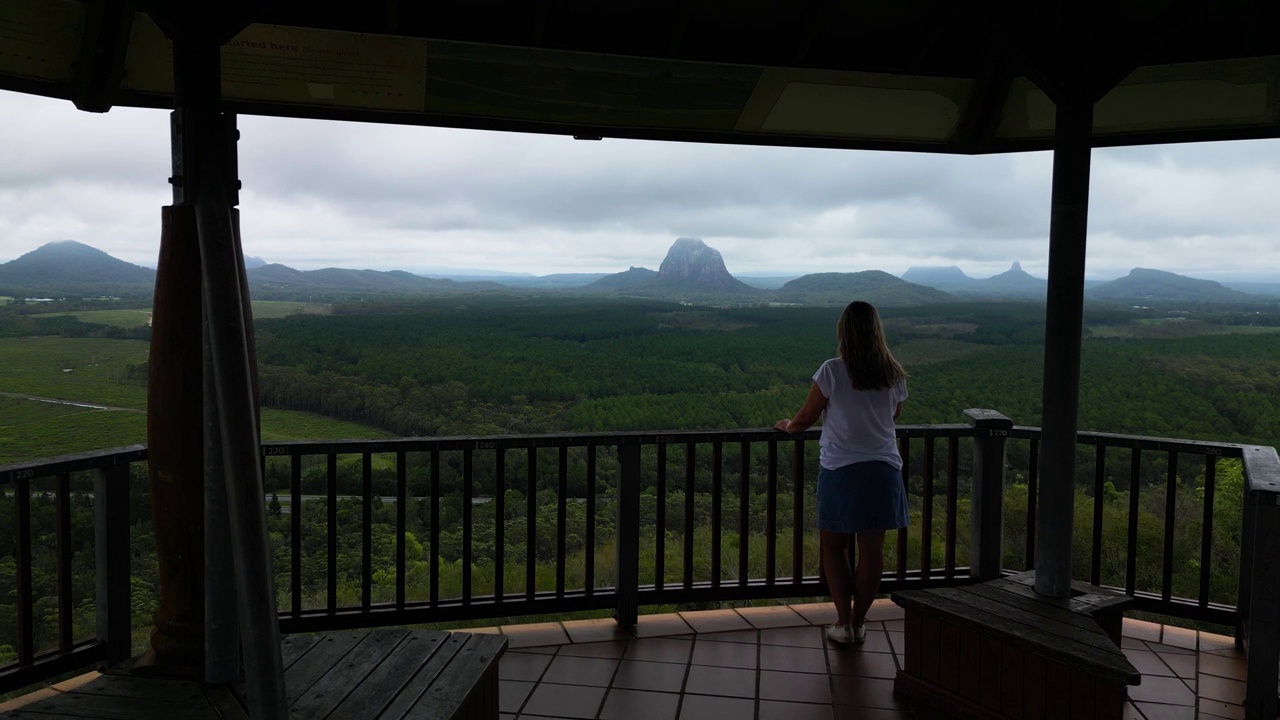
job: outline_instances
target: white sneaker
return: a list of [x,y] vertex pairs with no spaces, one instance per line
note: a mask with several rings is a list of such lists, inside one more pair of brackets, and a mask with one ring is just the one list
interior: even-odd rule
[[[854,628],[848,624],[838,624],[827,627],[826,631],[826,636],[828,640],[840,644],[851,644],[862,641],[857,635]],[[861,631],[862,627],[856,630]]]
[[852,629],[852,644],[862,644],[865,640],[866,632],[864,626],[860,626]]

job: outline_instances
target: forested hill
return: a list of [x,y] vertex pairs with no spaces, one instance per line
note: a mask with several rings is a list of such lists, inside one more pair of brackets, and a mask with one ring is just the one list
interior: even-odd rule
[[[258,323],[263,400],[269,406],[312,411],[412,435],[764,427],[798,409],[818,365],[834,353],[834,326],[839,308],[693,308],[658,301],[506,300],[475,298],[463,305],[440,301],[375,308],[339,308],[335,315],[292,317]],[[1136,337],[1132,333],[1183,331],[1188,325],[1150,325],[1138,315],[1112,310],[1089,317],[1091,339],[1084,346],[1081,429],[1272,444],[1280,442],[1280,406],[1280,334],[1221,334],[1163,339]],[[1043,306],[1008,302],[884,309],[888,338],[910,374],[905,423],[957,422],[966,407],[985,407],[1002,411],[1020,424],[1039,424]],[[1231,326],[1205,324],[1204,332],[1234,332]],[[1130,332],[1126,339],[1100,337]]]
[[943,291],[909,282],[882,271],[870,270],[854,273],[819,273],[806,275],[786,283],[775,293],[774,298],[779,301],[811,304],[842,305],[848,302],[850,298],[857,298],[881,306],[923,305],[954,300],[954,297]]

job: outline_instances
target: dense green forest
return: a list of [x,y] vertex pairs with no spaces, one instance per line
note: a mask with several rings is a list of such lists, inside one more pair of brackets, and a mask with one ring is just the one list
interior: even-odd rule
[[[794,307],[696,307],[656,301],[479,296],[335,306],[330,314],[261,318],[256,325],[263,405],[270,409],[304,411],[405,436],[761,428],[799,408],[814,369],[833,352],[837,309]],[[1280,308],[1089,306],[1082,364],[1081,429],[1273,445],[1280,441]],[[441,597],[460,596],[464,559],[470,559],[474,595],[492,591],[498,524],[504,528],[504,585],[509,594],[523,591],[527,526],[534,523],[538,590],[553,588],[557,562],[563,562],[568,586],[581,587],[590,550],[598,586],[613,584],[616,457],[608,447],[598,450],[596,477],[587,475],[585,449],[570,450],[563,498],[555,453],[540,451],[534,488],[527,487],[523,453],[509,452],[500,486],[489,454],[476,456],[472,540],[467,553],[462,538],[463,495],[460,453],[444,453],[435,493],[425,458],[410,456],[406,583],[411,600],[426,598],[436,557]],[[1034,303],[992,302],[884,309],[888,338],[910,375],[904,424],[958,423],[965,408],[990,407],[1025,425],[1039,424],[1044,307]],[[1093,498],[1093,452],[1081,452],[1076,527],[1076,577],[1088,576],[1095,500],[1101,504],[1103,582],[1124,582],[1130,498],[1138,492],[1138,589],[1159,590],[1166,514],[1175,514],[1174,595],[1194,595],[1198,586],[1204,462],[1179,464],[1173,495],[1166,493],[1166,456],[1144,452],[1138,483],[1130,483],[1128,450],[1110,452],[1101,498]],[[722,466],[722,579],[736,579],[738,543],[746,538],[752,577],[763,576],[767,502],[765,452],[757,445],[746,464],[727,447]],[[692,487],[684,487],[684,453],[672,449],[666,503],[665,572],[669,581],[683,577],[683,544],[694,543],[695,579],[709,578],[713,507],[711,455],[700,445]],[[271,459],[267,467],[281,607],[289,606],[291,514],[301,514],[303,607],[324,603],[326,510],[323,497],[288,506],[288,462]],[[1239,463],[1219,461],[1214,497],[1211,579],[1213,601],[1233,603],[1241,485]],[[50,336],[103,343],[145,339],[147,328],[122,328],[8,306],[0,308],[0,337]],[[40,647],[50,647],[55,616],[52,485],[44,480],[34,485],[35,570]],[[136,467],[132,495],[135,627],[142,638],[157,592],[144,467]],[[72,505],[76,637],[92,632],[92,499],[78,492]],[[1026,442],[1011,442],[1006,500],[1006,566],[1024,567],[1030,463]],[[146,363],[102,350],[108,364],[71,400],[137,405],[146,385]],[[16,615],[13,498],[0,492],[0,666],[11,661]],[[359,601],[361,505],[345,496],[338,501],[340,605]],[[392,598],[394,590],[395,504],[377,504],[372,521],[375,602]],[[657,506],[653,448],[646,448],[643,505],[642,583],[654,579]],[[915,443],[907,470],[913,508],[905,563],[918,568],[924,508],[922,447]],[[790,459],[781,452],[777,516],[779,574],[791,574]],[[966,563],[971,446],[964,440],[958,450],[957,563]],[[319,495],[328,488],[323,457],[303,463],[302,492]],[[340,494],[360,492],[359,456],[341,456],[337,479]],[[395,495],[394,459],[373,457],[374,493]],[[940,497],[933,507],[932,563],[942,563],[946,505]],[[801,569],[812,575],[815,559],[812,504],[807,504],[800,529],[807,539]],[[9,376],[22,393],[55,386],[31,368]],[[564,503],[567,554],[557,554],[555,522]],[[686,492],[693,494],[692,537],[683,532]],[[433,497],[439,509],[439,545],[430,544]],[[593,490],[595,518],[578,501]],[[739,507],[748,506],[748,526],[739,528]],[[526,515],[528,492],[535,492],[533,520]],[[503,517],[495,517],[499,491],[505,500]],[[594,527],[595,545],[586,547],[587,525]],[[75,487],[88,490],[88,478],[76,476]],[[946,467],[942,442],[936,467]],[[808,472],[804,497],[814,496]],[[745,471],[748,493],[737,490]]]

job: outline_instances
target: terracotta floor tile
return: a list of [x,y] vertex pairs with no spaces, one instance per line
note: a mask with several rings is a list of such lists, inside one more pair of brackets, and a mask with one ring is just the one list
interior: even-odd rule
[[699,633],[703,633],[753,629],[750,624],[732,609],[685,612],[680,613],[682,618]]
[[681,696],[676,694],[623,689],[613,689],[609,691],[599,716],[603,720],[675,720]]
[[833,716],[830,704],[810,704],[762,700],[759,704],[759,720],[832,720]]
[[517,720],[517,716],[513,714],[509,713],[502,713],[500,712],[498,716],[500,720]]
[[760,630],[760,644],[765,645],[778,645],[796,647],[823,648],[825,644],[824,629],[806,626]]
[[1145,716],[1146,720],[1195,720],[1195,708],[1190,706],[1148,703],[1134,703],[1139,711]]
[[1234,638],[1227,636],[1211,633],[1201,632],[1199,639],[1201,652],[1206,652],[1232,655],[1243,656],[1237,647]]
[[1247,661],[1241,658],[1219,655],[1212,653],[1203,653],[1199,659],[1199,672],[1226,678],[1238,680],[1245,680],[1247,675]]
[[760,673],[758,698],[772,700],[830,704],[832,700],[830,678],[825,674],[791,673],[787,672],[762,670]]
[[1232,704],[1243,704],[1245,696],[1245,682],[1237,680],[1202,673],[1198,676],[1198,693],[1200,697]]
[[1122,621],[1122,636],[1150,642],[1160,643],[1161,625],[1154,623],[1125,617]]
[[1219,701],[1201,698],[1199,704],[1198,710],[1201,718],[1225,718],[1228,720],[1244,720],[1245,716],[1244,708],[1240,705],[1225,703]]
[[747,669],[725,668],[691,665],[685,685],[685,692],[691,694],[715,695],[746,698],[756,698],[756,671]]
[[614,640],[599,642],[577,643],[561,646],[558,656],[594,657],[619,659],[624,655],[630,644],[630,640]]
[[887,634],[890,640],[892,651],[900,660],[905,651],[905,632],[888,632]]
[[1195,696],[1182,681],[1176,678],[1151,676],[1144,676],[1140,685],[1128,688],[1129,699],[1136,703],[1149,702],[1193,706],[1195,702]]
[[680,720],[741,720],[753,718],[755,709],[755,699],[730,698],[694,695],[685,695],[681,701]]
[[632,636],[629,630],[619,624],[612,618],[578,620],[562,622],[563,626],[571,641],[575,643],[583,643],[625,639],[629,640]]
[[867,614],[866,619],[870,621],[883,621],[900,620],[905,617],[905,612],[903,608],[897,605],[887,598],[882,598],[874,601]]
[[537,715],[561,718],[596,718],[607,689],[600,687],[560,685],[543,682],[539,683],[527,701],[521,716],[530,715]]
[[808,624],[804,617],[787,606],[783,605],[771,606],[738,608],[738,614],[754,627],[758,629],[791,627]]
[[61,692],[70,692],[100,677],[103,673],[96,671],[85,673],[50,686]]
[[688,664],[695,641],[691,638],[644,638],[631,643],[623,659]]
[[[902,637],[903,633],[889,633],[872,631],[868,630],[864,643],[850,648],[858,651],[869,652],[879,652],[888,653],[894,651],[894,647],[890,642],[890,635],[899,636],[894,638],[894,642],[901,641],[906,644]],[[833,643],[828,643],[828,647],[832,647]]]
[[1145,648],[1153,652],[1168,654],[1174,654],[1195,655],[1197,651],[1181,647],[1152,642],[1144,642]]
[[556,656],[542,677],[542,683],[556,683],[564,685],[587,685],[605,687],[609,685],[618,664],[617,659],[607,658],[562,656]]
[[503,633],[509,640],[509,648],[513,649],[525,647],[544,646],[567,644],[570,640],[560,623],[538,623],[534,624],[503,626]]
[[1144,677],[1149,675],[1164,676],[1176,676],[1175,672],[1164,663],[1156,653],[1145,650],[1125,649],[1121,650],[1133,665]]
[[642,615],[637,619],[637,624],[633,629],[633,634],[638,638],[658,637],[662,636],[691,634],[695,632],[677,613],[667,613],[663,614]]
[[61,693],[50,687],[40,689],[29,693],[12,698],[0,704],[0,712],[4,712],[18,710],[29,704],[48,698],[56,697]]
[[833,702],[839,705],[850,705],[861,708],[877,708],[895,710],[909,710],[906,700],[893,694],[893,680],[844,675],[832,677]]
[[531,682],[508,680],[499,680],[499,708],[500,712],[518,713],[536,683]]
[[1126,702],[1123,707],[1122,720],[1145,720],[1145,718],[1135,706],[1130,702]]
[[757,646],[738,643],[713,641],[702,639],[706,636],[700,636],[694,647],[690,663],[697,665],[753,669],[757,668],[757,661],[758,655]]
[[680,664],[631,660],[622,660],[613,679],[611,687],[662,692],[678,693],[682,690],[687,669],[686,665]]
[[834,606],[829,602],[823,603],[813,603],[798,605],[791,605],[792,609],[805,618],[810,624],[817,625],[828,625],[834,623],[836,618],[836,612]]
[[1193,655],[1188,655],[1164,653],[1157,653],[1158,657],[1169,666],[1178,677],[1185,678],[1195,678],[1197,670],[1197,656]]
[[905,620],[890,620],[883,623],[886,631],[899,632],[905,632]]
[[699,633],[698,639],[719,642],[727,642],[749,644],[755,644],[759,642],[759,631],[752,629],[747,630],[739,630],[716,632]]
[[1198,638],[1198,633],[1196,630],[1170,625],[1163,626],[1161,644],[1193,650],[1197,650]]
[[499,665],[499,678],[503,680],[538,681],[552,660],[550,656],[535,653],[513,652],[507,652],[501,657]]
[[885,653],[838,652],[828,652],[828,658],[830,665],[830,672],[834,675],[854,675],[877,678],[892,679],[896,677],[898,666],[893,655]]
[[762,646],[760,648],[760,670],[773,670],[804,673],[817,673],[826,674],[828,670],[826,654],[822,648],[805,648],[782,646]]
[[1122,636],[1121,649],[1132,649],[1149,650],[1146,644],[1140,640],[1126,636]]

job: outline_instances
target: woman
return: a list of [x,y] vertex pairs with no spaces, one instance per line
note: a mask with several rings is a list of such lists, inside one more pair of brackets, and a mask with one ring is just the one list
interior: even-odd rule
[[[820,440],[820,464],[817,499],[822,565],[837,613],[837,623],[827,629],[827,638],[836,643],[861,643],[865,638],[864,620],[878,589],[884,565],[883,549],[886,531],[907,526],[907,504],[894,426],[906,397],[905,372],[889,350],[877,312],[871,304],[855,300],[844,309],[837,326],[838,357],[825,362],[815,374],[806,401],[793,418],[778,421],[774,427],[788,433],[802,432],[812,426],[825,411]],[[850,575],[851,540],[856,543],[856,570]]]

